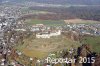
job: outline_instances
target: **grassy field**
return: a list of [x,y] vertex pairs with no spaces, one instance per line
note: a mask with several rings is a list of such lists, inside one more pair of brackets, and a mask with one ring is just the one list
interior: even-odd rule
[[71,41],[73,40],[67,38],[63,36],[59,36],[57,37],[53,37],[49,39],[30,39],[32,40],[26,39],[24,40],[24,44],[22,45],[16,46],[16,50],[17,49],[22,52],[27,56],[32,57],[43,58],[47,57],[48,54],[52,52],[57,51],[64,49],[69,49],[73,46],[74,47],[78,47],[79,45],[79,43],[75,41]]
[[42,24],[50,26],[60,26],[65,25],[65,22],[62,20],[46,20],[34,19],[30,19],[25,22],[30,25],[38,24]]
[[100,36],[95,36],[97,37],[85,37],[83,38],[83,42],[86,44],[90,44],[92,46],[93,50],[94,51],[100,53]]

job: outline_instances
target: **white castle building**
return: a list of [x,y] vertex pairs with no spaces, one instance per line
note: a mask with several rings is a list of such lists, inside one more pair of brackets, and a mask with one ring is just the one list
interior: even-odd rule
[[37,34],[36,33],[36,38],[49,38],[53,36],[57,36],[61,35],[61,30],[59,30],[57,31],[48,33],[44,33],[40,34],[41,33]]

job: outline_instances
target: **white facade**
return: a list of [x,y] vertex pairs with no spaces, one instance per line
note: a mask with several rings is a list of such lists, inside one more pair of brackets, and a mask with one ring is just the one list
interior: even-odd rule
[[53,36],[57,36],[61,35],[61,30],[59,30],[59,31],[48,34],[36,34],[36,38],[49,38]]
[[51,33],[50,32],[50,36],[57,36],[61,35],[61,30],[59,30],[59,31]]
[[41,34],[43,35],[36,34],[36,38],[49,38],[52,37],[48,34]]

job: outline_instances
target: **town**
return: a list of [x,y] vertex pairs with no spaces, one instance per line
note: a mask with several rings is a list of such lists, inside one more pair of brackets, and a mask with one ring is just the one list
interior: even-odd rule
[[[83,36],[85,35],[92,36],[100,36],[100,23],[87,24],[83,23],[69,23],[71,22],[64,24],[66,25],[56,26],[50,26],[45,24],[39,23],[40,24],[27,25],[27,23],[25,23],[26,19],[21,18],[25,15],[31,14],[32,12],[33,11],[29,11],[23,12],[23,9],[27,9],[27,5],[26,7],[20,6],[11,6],[3,5],[1,6],[0,7],[0,66],[45,66],[43,65],[48,66],[55,66],[52,64],[46,63],[42,61],[44,59],[39,59],[35,57],[34,58],[26,56],[25,54],[24,56],[24,53],[20,51],[15,49],[15,47],[19,45],[23,45],[25,43],[24,40],[25,39],[26,39],[30,36],[34,36],[34,39],[38,40],[45,39],[43,40],[48,39],[52,39],[52,37],[57,37],[62,36],[67,37],[68,35],[71,40],[79,42],[82,46],[81,48],[82,50],[85,46],[86,50],[88,48],[87,45],[83,45],[85,43],[80,40],[83,38],[79,36]],[[57,54],[61,54],[61,55],[65,57],[65,55],[62,55],[63,54],[65,53],[66,55],[66,51],[62,50],[59,51],[54,53],[50,52],[47,56],[52,57],[50,56],[55,56]],[[77,49],[72,47],[72,48],[68,50],[68,54],[69,56],[73,56],[72,54],[77,51]],[[46,46],[48,45],[43,45],[43,50]],[[88,49],[88,53],[92,53],[89,51]],[[20,63],[23,62],[24,62],[27,64]],[[66,64],[61,65],[64,66],[66,66]],[[25,62],[26,60],[26,58],[28,62]],[[33,40],[32,38],[30,41]],[[36,48],[38,48],[37,45]],[[59,57],[58,55],[57,57]],[[20,59],[22,60],[19,60]]]

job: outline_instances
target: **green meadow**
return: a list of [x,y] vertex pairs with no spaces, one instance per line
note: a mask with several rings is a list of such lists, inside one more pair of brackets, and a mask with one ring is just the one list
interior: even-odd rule
[[65,20],[47,20],[35,19],[29,19],[25,22],[30,25],[38,24],[42,24],[50,26],[61,26],[67,24],[63,21]]
[[90,44],[92,46],[92,50],[95,52],[100,53],[100,36],[94,36],[96,37],[88,36],[90,37],[85,37],[83,38],[83,42],[86,44]]
[[59,37],[54,37],[47,39],[43,39],[39,38],[41,39],[34,38],[36,39],[32,39],[28,38],[24,40],[24,44],[18,44],[20,45],[15,47],[15,48],[25,54],[26,56],[31,57],[36,57],[42,59],[40,58],[44,58],[47,57],[49,53],[62,50],[65,49],[70,49],[73,45],[73,47],[77,47],[80,46],[79,42],[75,41],[70,40],[72,39],[67,38],[64,36],[57,36]]

